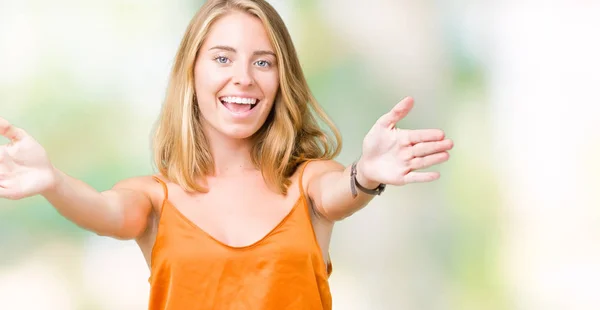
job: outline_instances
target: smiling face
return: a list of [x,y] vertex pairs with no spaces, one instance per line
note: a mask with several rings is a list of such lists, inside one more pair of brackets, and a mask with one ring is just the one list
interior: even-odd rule
[[195,81],[195,91],[205,133],[210,137],[245,139],[250,137],[259,130],[267,118],[273,106],[279,87],[279,76],[276,56],[264,26],[259,18],[243,12],[232,12],[221,17],[213,23],[199,52],[194,69]]
[[[198,181],[214,174],[215,158],[225,155],[234,157],[247,149],[251,155],[253,163],[258,163],[266,182],[283,194],[287,193],[290,178],[300,162],[310,158],[333,159],[340,153],[341,137],[337,129],[310,92],[292,40],[283,20],[274,8],[265,0],[207,0],[189,23],[174,60],[163,105],[153,138],[154,163],[162,175],[178,184],[187,191],[205,192],[209,190]],[[235,105],[235,103],[250,104],[250,106]],[[321,124],[326,125],[328,130],[322,130]],[[211,147],[210,140],[217,141]]]

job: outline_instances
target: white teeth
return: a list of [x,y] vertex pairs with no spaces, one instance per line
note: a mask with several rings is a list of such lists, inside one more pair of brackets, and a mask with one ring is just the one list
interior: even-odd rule
[[256,104],[257,100],[258,99],[253,98],[249,98],[233,97],[229,96],[227,97],[222,97],[221,100],[228,103],[247,104],[252,104],[250,105]]

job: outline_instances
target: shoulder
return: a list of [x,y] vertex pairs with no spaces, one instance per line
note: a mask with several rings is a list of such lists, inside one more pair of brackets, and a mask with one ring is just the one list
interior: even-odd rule
[[337,161],[333,160],[310,160],[301,164],[299,171],[302,175],[302,185],[305,190],[307,190],[310,183],[322,175],[329,172],[343,172],[346,167]]
[[147,191],[148,187],[152,187],[157,185],[160,186],[160,184],[156,181],[152,175],[148,175],[146,176],[138,176],[124,179],[119,181],[115,184],[113,188],[118,189],[126,189],[138,191]]
[[166,179],[158,175],[146,175],[144,176],[137,176],[124,179],[119,181],[113,186],[113,190],[122,191],[128,191],[132,192],[146,196],[150,201],[151,199],[153,205],[160,205],[160,200],[161,202],[164,197],[167,189],[162,186],[168,183]]
[[299,179],[302,183],[301,188],[309,202],[314,215],[315,215],[316,225],[325,224],[328,228],[332,222],[325,217],[323,212],[320,208],[318,198],[316,201],[314,197],[318,197],[321,182],[324,178],[320,177],[330,173],[343,173],[345,169],[344,165],[334,160],[310,160],[303,163],[298,170],[299,174]]
[[305,169],[305,174],[316,175],[332,171],[340,171],[345,169],[344,165],[335,160],[311,160],[303,164],[307,165]]

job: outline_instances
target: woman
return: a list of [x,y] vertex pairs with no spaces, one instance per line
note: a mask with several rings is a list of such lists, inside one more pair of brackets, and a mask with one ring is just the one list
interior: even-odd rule
[[[101,235],[122,239],[136,239],[151,271],[149,309],[332,309],[328,283],[331,267],[328,251],[333,224],[361,209],[388,184],[396,185],[432,181],[439,177],[438,173],[417,171],[446,161],[453,143],[439,130],[401,130],[394,127],[412,108],[413,100],[407,97],[376,122],[364,139],[362,155],[356,163],[346,168],[333,160],[340,150],[340,136],[310,93],[287,29],[277,12],[264,0],[213,0],[203,5],[188,27],[176,56],[163,109],[158,121],[153,146],[158,175],[131,178],[119,182],[110,190],[100,192],[54,168],[42,147],[23,130],[0,118],[0,133],[12,142],[0,147],[0,198],[19,199],[40,194],[48,200],[61,214],[81,227]],[[329,126],[335,137],[327,136],[317,123],[319,119]]]

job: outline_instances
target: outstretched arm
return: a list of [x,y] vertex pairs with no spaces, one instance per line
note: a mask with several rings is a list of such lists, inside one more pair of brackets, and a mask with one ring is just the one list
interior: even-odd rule
[[380,117],[365,137],[363,141],[362,155],[355,165],[345,167],[333,161],[322,162],[313,170],[318,171],[308,185],[308,192],[317,211],[326,218],[332,221],[344,219],[367,205],[374,197],[374,193],[367,193],[362,189],[375,189],[382,185],[392,185],[401,186],[409,183],[426,182],[437,180],[440,176],[438,172],[418,171],[445,162],[450,158],[448,152],[453,146],[453,141],[445,138],[444,132],[437,129],[410,130],[396,128],[396,124],[408,114],[412,108],[414,101],[409,97],[401,101],[387,113]]
[[123,239],[130,239],[139,236],[145,229],[152,206],[150,198],[141,190],[140,179],[131,179],[120,182],[113,189],[103,192],[99,192],[83,182],[68,176],[54,167],[50,162],[43,147],[22,129],[14,126],[0,117],[0,134],[10,140],[10,144],[0,145],[0,198],[16,200],[36,195],[42,195],[56,208],[59,213],[82,228],[92,231],[98,234]]

